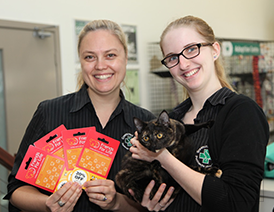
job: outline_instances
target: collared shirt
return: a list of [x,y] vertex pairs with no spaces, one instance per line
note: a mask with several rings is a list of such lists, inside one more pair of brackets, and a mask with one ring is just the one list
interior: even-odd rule
[[[194,120],[195,124],[206,122],[211,120],[215,120],[220,110],[225,103],[225,100],[233,93],[229,88],[223,87],[211,96],[206,100],[203,107],[199,112]],[[208,153],[208,149],[207,145],[208,141],[208,129],[204,128],[190,135],[191,139],[195,142],[196,153],[195,156],[195,160],[192,161],[192,165],[205,167],[209,167],[212,165],[210,157]],[[176,107],[174,109],[170,114],[170,117],[181,121],[192,105],[191,99],[189,98]]]
[[[51,100],[47,100],[40,103],[26,130],[25,134],[19,148],[12,171],[9,177],[8,192],[6,198],[10,198],[10,196],[14,190],[27,184],[16,179],[15,176],[29,145],[30,145],[48,133],[62,124],[68,129],[72,129],[86,127],[95,126],[97,131],[120,141],[120,145],[113,163],[108,176],[108,179],[114,180],[116,174],[120,169],[121,162],[124,155],[127,153],[130,146],[129,140],[133,136],[136,129],[133,121],[133,117],[137,117],[144,121],[148,121],[155,118],[153,114],[146,110],[126,101],[121,91],[120,96],[121,100],[116,109],[115,109],[105,127],[103,128],[97,116],[91,100],[90,99],[87,90],[87,85],[85,85],[77,92],[59,97]],[[104,210],[89,201],[87,195],[83,192],[74,209],[74,211],[90,211],[95,212]],[[50,194],[42,190],[41,189],[41,193]]]
[[[206,100],[203,107],[199,112],[194,120],[194,124],[206,122],[210,120],[215,120],[220,110],[224,105],[227,98],[233,93],[229,88],[223,87],[211,96]],[[191,165],[195,166],[208,167],[212,166],[212,161],[209,153],[208,146],[209,130],[204,128],[190,135],[190,137],[194,143],[195,149],[195,155],[191,161]],[[192,199],[187,193],[183,191],[176,198],[172,204],[168,207],[166,211],[183,211],[181,212],[190,211],[192,212],[197,211],[201,211],[201,206]],[[170,114],[170,117],[181,121],[192,105],[191,99],[188,98],[174,109]]]

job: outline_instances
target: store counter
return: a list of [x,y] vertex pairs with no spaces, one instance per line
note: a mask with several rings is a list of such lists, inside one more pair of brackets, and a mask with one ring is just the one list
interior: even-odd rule
[[274,212],[274,179],[264,179],[261,184],[260,201],[260,208],[259,212]]

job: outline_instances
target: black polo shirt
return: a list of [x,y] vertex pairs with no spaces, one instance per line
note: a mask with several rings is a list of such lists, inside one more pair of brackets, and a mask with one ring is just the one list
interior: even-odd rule
[[[20,166],[22,160],[29,146],[48,133],[62,124],[68,129],[80,128],[85,127],[95,126],[97,131],[120,141],[120,145],[114,161],[108,176],[108,179],[114,180],[116,174],[120,169],[121,161],[123,157],[129,149],[128,143],[136,130],[133,120],[133,117],[137,117],[145,121],[155,118],[152,113],[125,100],[124,95],[120,92],[121,101],[111,116],[108,122],[103,129],[87,92],[87,85],[85,85],[77,92],[73,93],[56,98],[51,100],[47,100],[40,103],[27,128],[19,148],[12,171],[9,177],[8,190],[7,198],[9,199],[13,191],[19,187],[27,184],[14,178]],[[93,212],[102,211],[106,211],[89,201],[87,195],[83,192],[74,209],[74,211],[80,211],[78,212],[89,211]],[[41,193],[50,194],[42,190],[41,189]],[[9,211],[19,211],[12,207],[14,210]]]
[[[225,105],[226,99],[234,93],[231,90],[225,87],[223,87],[207,99],[204,104],[202,109],[199,112],[194,120],[195,124],[206,122],[210,120],[215,120],[221,108]],[[194,144],[195,148],[195,152],[194,156],[191,161],[191,165],[196,166],[207,168],[212,166],[212,160],[209,153],[208,144],[209,134],[209,129],[203,128],[194,133],[190,135],[190,137]],[[167,209],[166,211],[186,211],[197,212],[202,210],[201,206],[190,197],[189,194],[184,191],[182,191],[176,198],[173,202]],[[181,121],[192,105],[191,99],[189,98],[176,107],[174,109],[170,114],[170,117]]]

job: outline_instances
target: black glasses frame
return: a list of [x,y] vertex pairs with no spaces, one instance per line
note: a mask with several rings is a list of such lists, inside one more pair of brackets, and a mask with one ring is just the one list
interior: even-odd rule
[[[180,60],[179,61],[180,55],[181,55],[187,59],[192,59],[196,57],[200,54],[200,48],[203,46],[211,46],[214,44],[212,43],[196,43],[198,44],[194,44],[189,46],[185,48],[178,54],[174,54],[166,56],[165,58],[161,60],[161,63],[168,68],[172,68],[179,64]],[[197,55],[196,55],[192,57],[186,57],[183,53],[185,50],[190,48],[194,46],[197,46],[198,47],[198,51]],[[178,61],[175,65],[169,66],[168,67],[165,61],[168,58],[173,57],[176,56],[178,57]]]

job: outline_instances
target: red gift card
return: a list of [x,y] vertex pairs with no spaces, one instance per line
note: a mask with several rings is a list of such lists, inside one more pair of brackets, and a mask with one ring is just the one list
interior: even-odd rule
[[58,190],[63,184],[69,181],[77,182],[82,185],[86,180],[106,179],[118,149],[120,142],[103,134],[96,132],[95,127],[79,128],[78,129],[66,130],[65,126],[63,124],[34,143],[35,146],[30,145],[17,173],[16,178],[27,183],[51,192]]
[[76,166],[85,170],[87,170],[94,174],[104,178],[106,179],[114,159],[119,146],[120,142],[112,138],[100,133],[93,131],[94,132],[90,132],[87,138],[84,146],[78,160],[76,164]]
[[24,158],[16,175],[16,178],[27,183],[51,192],[53,192],[62,173],[64,168],[65,163],[64,159],[57,156],[51,154],[39,148],[30,145]]
[[66,130],[65,126],[64,125],[60,125],[60,126],[43,137],[34,143],[35,147],[37,147],[45,151],[58,156],[64,158],[63,143],[62,135],[62,131]]
[[66,130],[62,132],[64,149],[64,153],[66,165],[66,169],[69,170],[73,170],[79,157],[79,156],[84,145],[87,137],[90,131],[93,132],[95,132],[95,127],[88,127],[86,128],[80,128],[76,129]]

